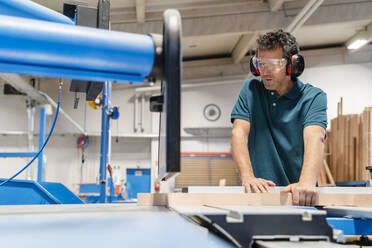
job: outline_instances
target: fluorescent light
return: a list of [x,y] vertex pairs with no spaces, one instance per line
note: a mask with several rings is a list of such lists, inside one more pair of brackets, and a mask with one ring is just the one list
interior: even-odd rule
[[364,45],[368,42],[366,39],[358,39],[354,41],[347,46],[347,49],[352,50],[358,49]]
[[371,41],[372,41],[372,23],[369,23],[369,24],[359,31],[353,36],[345,43],[345,47],[350,51],[348,52],[354,52],[358,49],[366,45]]

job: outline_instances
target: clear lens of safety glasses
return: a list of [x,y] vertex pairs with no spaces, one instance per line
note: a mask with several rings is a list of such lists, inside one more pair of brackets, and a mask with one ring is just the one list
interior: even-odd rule
[[254,56],[253,61],[254,65],[260,70],[267,69],[283,69],[286,65],[286,60],[285,58],[277,59],[262,59],[255,57]]

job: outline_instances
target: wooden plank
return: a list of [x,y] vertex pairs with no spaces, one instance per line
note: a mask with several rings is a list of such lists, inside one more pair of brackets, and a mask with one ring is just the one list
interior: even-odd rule
[[361,162],[360,166],[359,175],[360,180],[363,180],[363,169],[364,165],[366,162],[365,158],[366,156],[366,151],[365,153],[366,147],[366,143],[365,130],[366,126],[365,124],[366,118],[366,114],[365,109],[361,115],[361,145],[360,149],[362,150],[360,151],[361,157]]
[[337,117],[338,117],[342,115],[343,113],[343,99],[341,96],[340,101],[339,103],[338,101],[338,105],[337,108],[338,106]]
[[[169,207],[176,206],[191,206],[212,205],[216,206],[227,205],[233,205],[240,206],[238,205],[253,206],[275,206],[292,205],[292,197],[291,193],[212,193],[208,194],[198,193],[168,193],[170,194],[160,193],[151,194],[149,193],[140,193],[138,196],[138,200],[137,205],[142,206],[165,206]],[[372,194],[319,194],[315,205],[322,206],[347,206],[372,207]]]
[[[324,159],[327,163],[329,166],[331,162],[330,161],[331,156],[330,151],[330,139],[331,133],[332,132],[328,131],[326,133],[326,139],[324,141]],[[322,168],[320,176],[324,181],[325,178],[325,184],[329,183],[328,182],[326,172],[324,167],[322,164]],[[327,168],[330,169],[330,167]]]
[[[372,165],[372,148],[371,150],[372,146],[372,108],[369,108],[368,114],[369,112],[368,118],[369,122],[368,135],[368,148],[369,158],[368,165]],[[366,175],[368,175],[367,172]],[[367,178],[368,180],[368,177]]]
[[211,193],[207,194],[201,193],[157,193],[153,194],[147,193],[139,193],[138,198],[137,205],[142,206],[175,206],[180,205],[184,206],[197,205],[248,205],[252,206],[273,205],[291,205],[291,195],[287,194],[273,193],[263,193],[257,194],[251,193],[247,194],[243,193]]
[[362,160],[362,115],[358,115],[358,135],[356,145],[356,161],[355,176],[356,180],[361,180],[361,176]]
[[344,181],[345,167],[345,120],[344,116],[340,116],[340,124],[339,128],[340,140],[339,144],[340,150],[339,157],[339,161],[338,165],[340,166],[340,172],[338,180],[340,182]]
[[323,160],[323,166],[326,172],[327,177],[329,182],[331,185],[335,185],[335,182],[330,170],[326,161],[327,160]]
[[357,180],[356,177],[357,160],[357,137],[354,136],[352,140],[352,166],[353,164],[351,172],[352,173],[351,176],[351,180]]
[[350,145],[349,156],[350,154],[349,161],[350,165],[349,168],[349,181],[351,181],[356,180],[356,176],[355,172],[357,164],[357,148],[358,128],[358,123],[359,115],[351,115],[350,122],[350,135],[349,139]]
[[318,186],[323,187],[321,186],[326,186],[327,184],[327,179],[325,169],[323,164],[320,171],[320,173],[318,181]]
[[367,107],[366,110],[366,121],[365,126],[366,124],[365,133],[366,139],[365,160],[366,158],[365,164],[363,167],[363,179],[366,180],[367,180],[368,177],[365,168],[365,166],[369,165],[371,161],[370,160],[370,152],[371,146],[370,135],[370,125],[371,121],[370,112],[370,108]]
[[345,156],[344,137],[344,119],[346,119],[342,116],[340,116],[336,119],[338,119],[338,130],[337,128],[339,142],[337,142],[337,150],[338,154],[337,159],[337,167],[338,165],[337,176],[336,181],[340,182],[344,181],[345,160]]
[[371,127],[372,123],[371,118],[371,112],[372,108],[366,108],[365,111],[365,124],[364,122],[365,127],[364,131],[365,143],[364,151],[365,155],[364,157],[365,159],[364,163],[362,167],[362,179],[364,180],[368,180],[369,178],[369,173],[365,169],[366,166],[371,164],[372,159],[371,158]]
[[167,204],[168,199],[168,194],[166,193],[138,193],[137,196],[137,205],[140,206],[166,206]]
[[339,137],[338,128],[339,122],[337,118],[335,118],[334,121],[334,128],[332,128],[332,132],[333,136],[332,141],[333,142],[332,145],[333,149],[332,150],[333,164],[334,172],[331,173],[334,175],[334,178],[337,182],[338,173],[339,175],[337,163],[338,163],[339,145],[338,142]]
[[347,116],[346,117],[346,121],[345,126],[346,124],[345,131],[345,144],[344,142],[345,148],[345,152],[346,156],[345,163],[345,170],[344,181],[350,181],[350,163],[351,165],[350,156],[351,158],[350,149],[351,146],[350,139],[350,117],[349,115]]
[[344,116],[344,129],[343,127],[344,133],[344,161],[343,159],[344,165],[344,172],[342,181],[350,181],[349,177],[350,163],[350,158],[349,160],[350,154],[350,142],[349,144],[350,137],[349,139],[350,133],[350,116],[348,115],[346,116]]

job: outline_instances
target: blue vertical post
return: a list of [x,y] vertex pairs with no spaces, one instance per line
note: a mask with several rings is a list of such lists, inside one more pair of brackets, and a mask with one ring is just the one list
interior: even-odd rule
[[[39,151],[42,147],[45,139],[45,128],[46,116],[45,109],[46,108],[42,107],[40,109],[40,115],[39,140]],[[38,173],[37,180],[39,183],[43,181],[44,180],[43,169],[43,151],[39,153],[38,160]]]
[[101,136],[100,169],[100,192],[99,203],[105,203],[107,199],[106,197],[107,179],[107,166],[109,162],[110,138],[110,120],[109,111],[111,107],[111,82],[105,82],[105,85],[103,89],[102,100],[103,104],[102,108],[101,123]]

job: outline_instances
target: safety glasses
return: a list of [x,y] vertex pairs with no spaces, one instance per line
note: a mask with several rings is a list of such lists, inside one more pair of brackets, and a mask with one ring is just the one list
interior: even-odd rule
[[285,58],[277,59],[269,59],[265,58],[265,59],[254,57],[253,56],[253,61],[252,61],[256,68],[261,71],[265,69],[273,70],[278,69],[283,69],[286,65],[287,60]]

